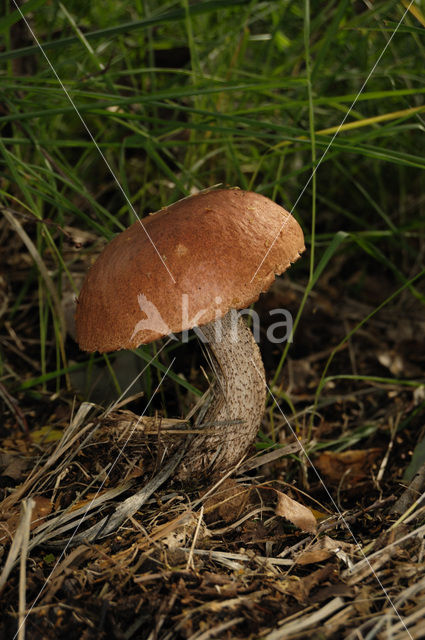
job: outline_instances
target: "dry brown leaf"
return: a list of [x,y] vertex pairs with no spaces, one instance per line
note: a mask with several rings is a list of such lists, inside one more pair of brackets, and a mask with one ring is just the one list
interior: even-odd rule
[[32,498],[36,504],[33,508],[31,522],[31,528],[37,527],[41,525],[44,521],[45,517],[51,513],[52,509],[52,504],[50,499],[40,495],[32,496]]
[[13,454],[5,453],[0,453],[0,459],[1,475],[11,479],[17,482],[21,479],[28,464],[27,460],[19,456]]
[[296,558],[296,563],[302,565],[312,564],[314,563],[321,562],[333,556],[340,551],[350,554],[356,549],[355,545],[340,541],[334,540],[327,536],[319,539],[306,550],[301,551],[299,555]]
[[360,616],[367,617],[370,613],[373,607],[374,598],[373,597],[373,588],[369,585],[360,585],[355,599],[353,602],[354,607]]
[[316,533],[317,529],[317,524],[313,514],[310,509],[301,504],[279,491],[275,490],[277,494],[278,500],[275,511],[276,515],[283,517],[302,530],[311,533]]
[[231,478],[227,478],[211,496],[207,498],[204,505],[205,507],[206,521],[210,522],[218,518],[222,519],[227,523],[236,520],[240,516],[247,504],[249,497],[250,490]]
[[330,451],[323,451],[315,460],[315,465],[328,482],[339,484],[343,477],[348,478],[349,482],[353,484],[369,476],[371,467],[382,451],[377,448],[362,450],[349,450],[338,453]]
[[[349,586],[341,582],[338,583],[326,585],[320,588],[314,595],[310,595],[309,604],[316,603],[321,603],[325,601],[328,601],[332,598],[338,597],[347,598],[353,599],[356,594],[355,588]],[[371,604],[374,599],[370,599]]]
[[[43,524],[45,517],[51,513],[52,509],[52,504],[49,498],[38,495],[30,496],[34,502],[34,504],[31,515],[30,528],[31,530]],[[1,531],[6,533],[12,539],[15,533],[21,517],[20,507],[14,506],[10,511],[4,514],[5,518],[0,524]],[[0,540],[3,540],[4,536],[0,534]]]
[[293,596],[298,602],[302,603],[306,602],[311,590],[329,578],[330,575],[335,571],[335,567],[329,565],[318,569],[310,574],[301,578],[293,576],[288,576],[284,579],[279,581],[277,590],[283,593]]

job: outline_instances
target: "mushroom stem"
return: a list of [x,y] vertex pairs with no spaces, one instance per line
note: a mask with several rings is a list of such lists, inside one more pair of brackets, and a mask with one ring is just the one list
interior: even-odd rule
[[193,477],[193,474],[217,471],[224,472],[239,461],[254,441],[259,428],[264,410],[266,392],[264,368],[259,349],[249,328],[234,309],[220,319],[202,326],[201,330],[207,340],[206,346],[211,358],[216,377],[212,390],[213,397],[202,419],[206,432],[195,437],[184,460],[184,470],[179,474],[181,479]]

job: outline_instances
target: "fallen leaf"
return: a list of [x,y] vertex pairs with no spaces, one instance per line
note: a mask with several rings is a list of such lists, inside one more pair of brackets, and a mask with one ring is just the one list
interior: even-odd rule
[[44,521],[45,517],[51,513],[52,509],[52,503],[50,499],[39,495],[31,496],[35,503],[32,514],[31,521],[31,528],[41,525]]
[[331,574],[335,571],[335,567],[329,565],[318,569],[307,576],[300,578],[293,576],[287,576],[276,585],[278,591],[292,596],[300,603],[305,603],[307,600],[312,589],[322,583],[322,581],[327,580]]
[[62,438],[63,434],[63,430],[53,428],[49,425],[45,425],[39,429],[32,431],[31,436],[32,441],[38,444],[45,443],[54,442],[58,441]]
[[247,504],[249,497],[250,490],[245,487],[231,478],[227,478],[221,485],[211,496],[206,499],[205,506],[206,521],[211,522],[219,517],[227,523],[236,520],[240,516]]
[[[348,598],[352,599],[356,593],[354,588],[347,585],[341,582],[342,583],[332,584],[328,585],[321,588],[315,594],[310,596],[309,600],[309,604],[315,603],[319,603],[330,600],[332,598],[339,597]],[[372,598],[369,602],[373,602]]]
[[[30,496],[35,503],[31,515],[30,529],[32,530],[42,524],[47,516],[52,512],[52,504],[49,498],[38,495]],[[0,523],[2,531],[6,531],[8,536],[12,539],[18,526],[21,516],[21,511],[19,506],[15,506],[6,514],[6,518]],[[0,542],[7,536],[0,536]]]
[[356,546],[342,541],[334,540],[327,536],[325,536],[318,540],[307,549],[300,552],[296,557],[296,563],[302,565],[312,564],[323,561],[331,557],[336,555],[342,551],[347,554],[351,554],[356,550]]
[[1,475],[11,479],[17,481],[21,479],[25,470],[28,465],[28,463],[25,459],[20,456],[17,456],[13,454],[3,453],[5,454],[0,454],[0,468],[2,467]]
[[359,615],[365,617],[369,615],[371,611],[373,604],[374,599],[373,596],[373,588],[369,585],[360,585],[357,595],[353,602],[355,608]]
[[310,509],[315,518],[317,522],[321,522],[329,518],[329,513],[326,513],[313,508]]
[[313,514],[310,509],[290,498],[281,492],[276,490],[278,500],[275,511],[276,515],[283,517],[293,523],[297,527],[304,531],[311,533],[316,533],[317,529],[317,524]]
[[330,451],[322,452],[315,460],[315,465],[328,482],[339,484],[342,478],[347,479],[352,485],[369,476],[371,467],[382,451],[377,448],[372,449],[358,450],[349,450],[338,453]]

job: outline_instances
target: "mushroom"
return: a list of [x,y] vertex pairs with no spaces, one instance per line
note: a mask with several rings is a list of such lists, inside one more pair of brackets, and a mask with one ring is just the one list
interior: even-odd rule
[[210,402],[202,417],[204,432],[194,438],[185,459],[181,477],[227,470],[241,459],[255,439],[263,415],[266,392],[264,369],[259,349],[250,330],[235,310],[247,307],[269,288],[276,275],[285,271],[304,249],[303,233],[298,223],[286,210],[262,195],[237,189],[219,189],[200,193],[177,202],[134,224],[114,238],[105,248],[87,274],[77,303],[76,314],[77,341],[83,350],[105,352],[121,349],[132,349],[167,335],[201,327],[216,375]]

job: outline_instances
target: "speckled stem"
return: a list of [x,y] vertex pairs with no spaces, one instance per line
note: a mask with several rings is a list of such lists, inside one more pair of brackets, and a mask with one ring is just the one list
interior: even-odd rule
[[200,328],[208,341],[206,345],[211,357],[216,378],[212,391],[213,397],[201,422],[206,433],[198,436],[194,439],[185,457],[184,466],[179,474],[181,479],[190,479],[199,474],[224,472],[237,463],[247,451],[254,441],[259,428],[264,410],[266,391],[264,369],[259,349],[250,330],[236,311],[231,311],[222,318]]

